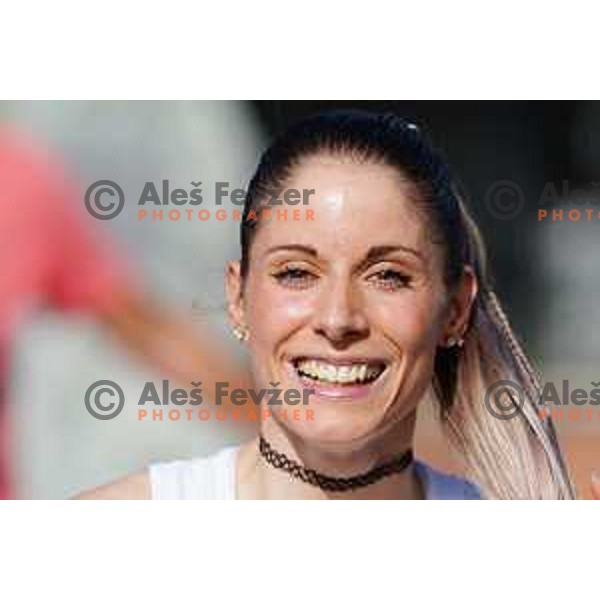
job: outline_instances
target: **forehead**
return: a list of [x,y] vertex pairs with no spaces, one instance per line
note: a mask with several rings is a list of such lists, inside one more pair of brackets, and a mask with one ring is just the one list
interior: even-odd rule
[[314,211],[314,221],[279,221],[275,220],[260,222],[254,244],[264,250],[273,245],[286,244],[303,244],[313,246],[321,255],[338,254],[343,248],[344,256],[360,258],[371,246],[402,245],[408,246],[427,256],[431,251],[423,217],[414,202],[414,186],[404,180],[394,168],[386,165],[359,163],[350,159],[323,156],[309,159],[295,168],[287,185],[288,188],[316,190],[306,207]]

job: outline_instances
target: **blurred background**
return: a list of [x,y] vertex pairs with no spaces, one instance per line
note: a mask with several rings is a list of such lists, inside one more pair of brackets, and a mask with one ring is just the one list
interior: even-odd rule
[[[425,102],[409,101],[362,102],[280,101],[228,102],[92,102],[37,101],[0,103],[0,179],[2,186],[0,225],[0,278],[5,300],[0,300],[0,399],[6,407],[2,434],[7,471],[4,496],[23,498],[62,498],[145,466],[148,462],[208,454],[223,445],[241,441],[253,432],[228,422],[137,422],[134,410],[108,421],[92,419],[82,401],[90,384],[103,378],[118,382],[127,396],[138,397],[145,381],[171,376],[174,357],[164,357],[161,342],[147,337],[147,325],[168,315],[167,331],[193,347],[195,338],[216,360],[230,352],[242,359],[227,327],[223,288],[224,261],[237,255],[237,224],[232,221],[138,221],[136,203],[126,203],[122,213],[110,220],[94,220],[84,209],[86,187],[98,180],[118,181],[126,197],[138,198],[146,181],[171,180],[171,186],[190,190],[190,182],[203,181],[204,209],[215,205],[210,192],[217,180],[244,189],[269,138],[302,115],[334,107],[359,107],[393,111],[416,122],[442,150],[466,192],[485,239],[499,295],[516,330],[545,380],[591,390],[593,381],[600,381],[600,307],[598,221],[538,220],[541,196],[556,196],[544,208],[595,208],[566,202],[565,194],[578,188],[592,192],[600,177],[600,102]],[[594,418],[555,421],[581,496],[587,497],[590,472],[600,468],[600,411],[594,407]],[[426,405],[419,424],[418,452],[442,468],[460,472],[460,463],[446,446]],[[31,200],[25,211],[8,191],[18,188]],[[147,320],[133,323],[130,317],[141,305]],[[131,286],[131,295],[123,301],[121,288]]]

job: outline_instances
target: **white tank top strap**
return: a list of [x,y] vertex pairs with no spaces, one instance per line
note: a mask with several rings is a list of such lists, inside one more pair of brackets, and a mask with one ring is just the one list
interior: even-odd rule
[[152,500],[231,500],[235,499],[236,482],[235,477],[236,458],[238,447],[228,447],[221,450],[212,456],[166,462],[156,463],[149,466],[149,472]]

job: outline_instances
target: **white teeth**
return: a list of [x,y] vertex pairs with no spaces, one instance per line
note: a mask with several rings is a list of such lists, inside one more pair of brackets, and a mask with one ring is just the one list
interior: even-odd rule
[[366,363],[338,366],[314,360],[304,360],[297,364],[297,369],[300,373],[322,381],[337,383],[345,383],[362,382],[367,379],[371,379],[379,375],[382,370],[380,366]]

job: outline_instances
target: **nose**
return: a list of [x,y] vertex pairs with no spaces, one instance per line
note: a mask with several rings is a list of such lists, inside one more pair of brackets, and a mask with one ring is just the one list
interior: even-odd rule
[[369,332],[369,324],[360,293],[352,287],[352,282],[340,279],[323,289],[321,298],[316,311],[314,322],[314,329],[317,334],[326,338],[336,346],[344,345],[357,340],[367,337]]

